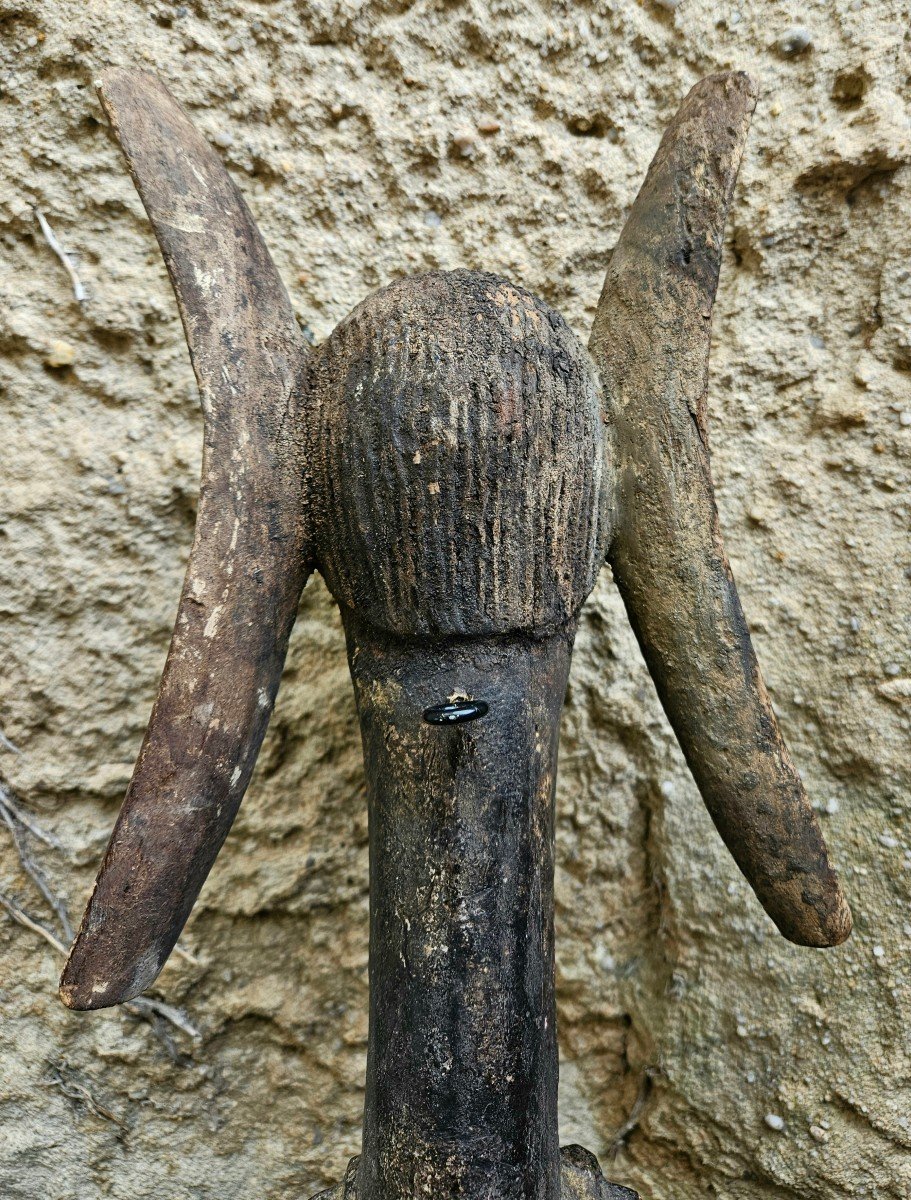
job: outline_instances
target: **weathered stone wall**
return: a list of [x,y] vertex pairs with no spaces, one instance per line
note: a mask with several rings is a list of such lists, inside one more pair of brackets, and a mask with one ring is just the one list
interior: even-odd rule
[[[610,1174],[650,1199],[906,1197],[911,1193],[911,795],[908,772],[911,719],[911,227],[909,5],[902,0],[714,3],[342,0],[151,3],[0,0],[0,346],[3,352],[0,506],[0,727],[22,752],[0,749],[1,778],[22,810],[59,839],[60,850],[19,830],[22,844],[78,918],[141,739],[167,645],[192,529],[202,421],[175,307],[154,240],[90,84],[106,62],[157,70],[223,154],[258,218],[301,317],[320,340],[364,294],[404,272],[461,265],[497,270],[540,294],[586,336],[610,248],[669,115],[698,76],[728,65],[754,71],[763,88],[735,199],[715,319],[710,415],[720,509],[735,572],[784,730],[819,809],[855,911],[856,933],[842,949],[813,953],[782,942],[727,856],[687,775],[607,576],[585,609],[566,710],[558,802],[558,941],[564,1137],[595,1149]],[[0,914],[0,1195],[11,1200],[303,1198],[340,1175],[358,1144],[366,1030],[367,876],[365,803],[359,744],[338,616],[318,579],[306,591],[275,716],[248,798],[181,944],[152,995],[181,1010],[199,1038],[160,1015],[68,1013],[54,997],[61,957],[39,934]],[[60,922],[21,865],[7,826],[0,824],[1,892],[61,939]],[[81,305],[36,221],[37,207],[74,256],[89,298]]]

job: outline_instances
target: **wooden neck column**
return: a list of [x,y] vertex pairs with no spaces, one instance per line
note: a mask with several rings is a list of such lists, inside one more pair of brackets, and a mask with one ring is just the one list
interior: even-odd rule
[[[319,568],[342,611],[362,731],[370,804],[371,927],[369,1040],[363,1149],[356,1176],[345,1183],[348,1200],[561,1200],[561,1159],[558,1141],[553,929],[553,803],[559,722],[577,616],[607,552],[612,477],[604,442],[599,385],[592,363],[561,317],[529,293],[494,276],[459,271],[424,275],[393,284],[361,305],[312,356],[308,463]],[[484,714],[454,725],[432,724],[426,711],[462,699],[487,705]]]
[[[554,993],[553,886],[553,805],[559,724],[574,630],[537,640],[519,636],[417,644],[391,639],[348,614],[344,615],[370,795],[370,1026],[363,1145],[357,1188],[359,1200],[413,1200],[417,1197],[465,1197],[474,1200],[559,1200],[560,1184],[557,1102],[558,1061]],[[424,710],[457,697],[487,702],[487,715],[455,724],[428,724]]]

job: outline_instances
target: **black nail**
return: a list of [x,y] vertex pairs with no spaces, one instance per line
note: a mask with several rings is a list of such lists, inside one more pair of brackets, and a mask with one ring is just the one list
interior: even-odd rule
[[423,711],[423,719],[430,724],[452,724],[476,719],[485,716],[489,710],[488,704],[483,701],[464,700],[456,702],[438,704],[430,706]]

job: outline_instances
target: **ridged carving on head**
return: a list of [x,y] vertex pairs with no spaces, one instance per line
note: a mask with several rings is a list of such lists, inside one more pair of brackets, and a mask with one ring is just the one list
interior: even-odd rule
[[607,485],[599,382],[588,353],[559,315],[527,291],[493,275],[461,271],[431,273],[399,281],[363,301],[312,357],[311,483],[317,514],[317,561],[335,598],[373,624],[403,636],[441,636],[546,630],[569,622],[591,589],[607,548]]

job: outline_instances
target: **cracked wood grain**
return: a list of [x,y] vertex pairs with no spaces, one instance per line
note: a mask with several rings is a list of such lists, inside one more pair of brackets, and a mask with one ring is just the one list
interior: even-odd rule
[[[553,995],[553,801],[559,721],[578,612],[608,557],[652,676],[712,816],[764,905],[788,938],[812,945],[831,945],[848,935],[850,916],[764,689],[721,541],[709,470],[705,401],[710,324],[723,227],[756,90],[747,76],[726,73],[696,85],[664,138],[612,258],[588,352],[544,302],[497,276],[467,271],[435,272],[399,281],[365,300],[308,359],[269,254],[225,170],[162,87],[147,77],[114,72],[101,92],[155,230],[177,295],[203,401],[206,440],[197,530],[171,648],[146,740],[61,987],[72,1007],[100,1007],[134,996],[152,981],[171,950],[240,803],[270,714],[298,598],[311,566],[320,569],[343,613],[369,783],[371,863],[370,1037],[362,1157],[344,1188],[364,1200],[409,1200],[417,1194],[503,1200],[552,1200],[610,1189],[581,1152],[561,1158],[557,1136],[557,1049]],[[471,721],[435,725],[426,715],[460,705]]]
[[831,947],[851,933],[851,913],[828,859],[820,828],[785,744],[762,679],[721,536],[710,471],[706,401],[711,314],[719,273],[725,220],[756,95],[755,84],[743,73],[709,76],[693,88],[665,134],[611,258],[589,347],[601,371],[617,455],[616,522],[608,557],[631,622],[661,700],[714,823],[761,902],[784,935],[798,944]]
[[194,539],[170,648],[146,736],[88,908],[61,979],[61,997],[72,1008],[97,1008],[140,995],[157,976],[174,945],[242,800],[271,713],[297,604],[308,570],[299,424],[306,350],[284,289],[253,219],[221,162],[162,85],[150,77],[114,69],[100,81],[100,95],[152,223],[174,287],[201,396],[205,427],[200,498]]

